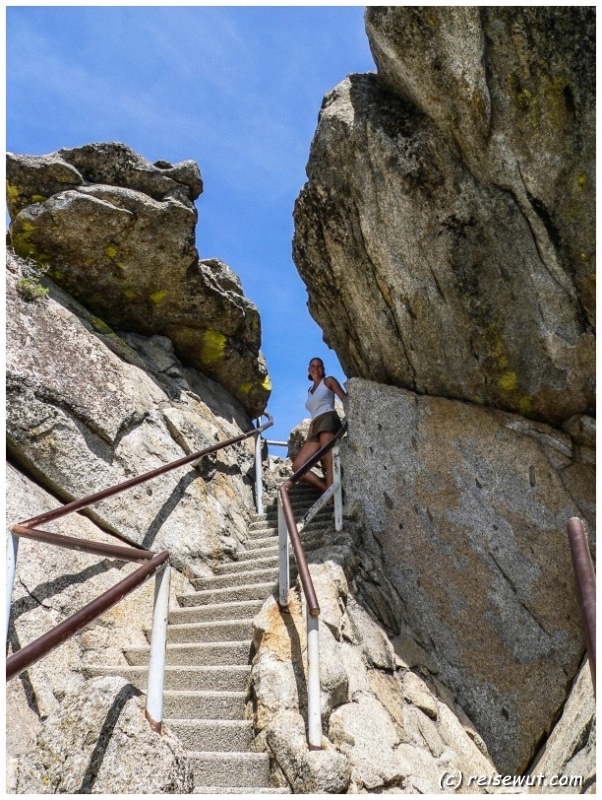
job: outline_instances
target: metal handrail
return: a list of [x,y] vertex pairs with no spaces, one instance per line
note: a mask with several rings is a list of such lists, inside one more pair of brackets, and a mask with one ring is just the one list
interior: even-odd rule
[[266,412],[264,416],[268,417],[268,422],[243,434],[223,441],[158,468],[96,493],[70,503],[56,509],[34,517],[18,524],[27,527],[45,523],[79,510],[167,472],[231,445],[238,443],[252,436],[256,436],[273,425],[273,417]]
[[[148,561],[130,575],[70,617],[9,657],[6,663],[7,681],[19,674],[56,647],[63,643],[154,575],[157,576],[149,674],[146,715],[155,730],[160,731],[161,725],[165,639],[169,591],[169,551],[157,553],[136,547],[122,547],[50,533],[33,527],[62,517],[205,456],[253,436],[259,440],[261,432],[273,425],[273,417],[266,412],[267,422],[247,432],[223,441],[141,475],[12,526],[8,544],[7,563],[9,574],[7,582],[7,609],[6,628],[7,638],[10,618],[10,605],[17,559],[18,539],[22,537],[75,550],[132,561]],[[151,673],[155,661],[161,674],[159,691],[151,687]],[[161,631],[163,642],[157,645],[155,630]],[[151,708],[151,694],[155,696]]]
[[319,616],[320,610],[304,551],[288,494],[287,484],[293,485],[299,481],[305,473],[323,458],[326,454],[332,450],[345,433],[347,429],[347,421],[345,420],[334,438],[321,448],[288,479],[279,486],[278,493],[281,500],[287,528],[295,556],[299,575],[306,598],[311,616]]
[[567,524],[567,529],[572,558],[576,581],[577,593],[583,620],[593,688],[595,694],[596,680],[596,578],[584,524],[580,518],[572,517]]
[[[307,471],[337,445],[347,429],[346,420],[336,436],[317,452],[278,489],[279,503],[279,605],[286,607],[288,601],[289,581],[289,565],[287,532],[293,548],[299,576],[306,599],[307,615],[307,715],[308,743],[311,750],[321,749],[322,740],[319,661],[319,620],[320,608],[288,493],[290,489]],[[335,527],[338,531],[342,525],[342,511],[340,471],[338,457],[338,449],[335,449],[333,484],[311,509],[316,511],[334,492],[335,500]],[[310,518],[308,512],[304,519]]]
[[152,554],[148,562],[74,614],[9,657],[6,662],[6,676],[7,682],[36,662],[53,649],[68,640],[75,633],[83,628],[126,596],[153,575],[166,564],[169,558],[169,551],[163,551],[157,554]]

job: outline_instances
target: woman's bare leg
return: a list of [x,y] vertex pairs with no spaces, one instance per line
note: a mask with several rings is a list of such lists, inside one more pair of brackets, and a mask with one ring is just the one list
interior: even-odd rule
[[[332,451],[329,451],[321,460],[324,470],[326,481],[326,488],[329,488],[333,482],[333,468]],[[319,433],[319,441],[320,439],[319,447],[321,448],[325,446],[335,437],[335,434],[328,432]]]
[[[317,442],[306,442],[302,447],[293,463],[293,471],[295,472],[303,466],[320,448],[321,444]],[[302,476],[302,480],[317,488],[319,491],[324,492],[327,487],[326,482],[310,469]]]

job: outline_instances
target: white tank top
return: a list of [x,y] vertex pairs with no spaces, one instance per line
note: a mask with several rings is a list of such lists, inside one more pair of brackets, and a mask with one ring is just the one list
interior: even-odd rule
[[312,395],[311,388],[308,392],[308,397],[305,406],[310,413],[312,420],[323,413],[334,410],[334,393],[327,387],[322,378]]

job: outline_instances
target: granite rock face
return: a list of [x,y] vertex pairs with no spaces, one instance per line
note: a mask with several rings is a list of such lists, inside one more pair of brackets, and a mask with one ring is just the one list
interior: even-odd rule
[[290,785],[294,793],[440,793],[442,775],[447,773],[490,774],[496,771],[483,742],[464,713],[438,682],[425,677],[397,655],[383,627],[367,612],[351,577],[357,570],[356,557],[343,537],[332,536],[332,545],[309,554],[311,575],[321,605],[319,618],[322,748],[316,752],[308,748],[305,722],[307,711],[307,666],[305,608],[299,585],[290,592],[288,611],[282,612],[273,598],[267,601],[254,621],[256,653],[252,670],[252,694],[257,734],[256,747],[272,753],[283,785]]
[[195,241],[197,212],[193,201],[202,193],[202,183],[198,166],[190,160],[174,165],[163,162],[151,164],[121,143],[100,143],[38,157],[8,154],[7,169],[11,243],[19,256],[32,259],[77,300],[110,325],[144,335],[160,334],[171,339],[179,358],[220,383],[240,401],[252,416],[264,411],[271,389],[264,357],[261,352],[261,326],[257,307],[244,296],[240,282],[229,267],[217,259],[200,260]]
[[351,75],[325,97],[307,168],[308,180],[295,205],[294,260],[308,289],[310,310],[347,374],[401,387],[423,394],[466,400],[559,425],[576,414],[592,414],[594,358],[594,12],[585,8],[418,8],[396,6],[367,8],[366,25],[378,74]]
[[[27,267],[17,257],[9,256],[7,287],[7,419],[8,450],[12,461],[65,502],[92,494],[251,429],[252,423],[242,406],[220,386],[194,370],[185,368],[175,355],[170,341],[164,337],[117,333],[42,276],[38,282],[49,294],[37,300],[23,299],[23,285],[32,278],[23,274]],[[246,534],[248,516],[253,507],[254,446],[252,438],[231,447],[96,504],[88,512],[101,527],[148,549],[170,549],[173,565],[201,575],[209,570],[211,562],[233,556]]]
[[21,760],[17,770],[16,794],[171,794],[190,793],[193,788],[193,773],[184,748],[180,741],[166,729],[161,736],[152,730],[144,715],[144,705],[139,692],[123,678],[95,678],[65,697],[62,706],[48,718],[36,741],[37,757],[34,761],[26,755]]
[[[585,663],[579,672],[572,688],[561,717],[546,743],[542,753],[531,770],[531,775],[533,787],[530,791],[535,794],[546,794],[550,792],[568,794],[596,794],[596,705],[591,676],[589,663]],[[555,782],[551,786],[551,778]]]
[[430,666],[455,695],[485,741],[497,768],[518,775],[527,767],[565,701],[566,687],[578,670],[585,649],[565,522],[579,515],[595,531],[595,509],[593,449],[575,444],[569,435],[521,417],[440,398],[419,397],[407,391],[357,379],[348,381],[348,445],[343,454],[347,514],[355,520],[363,556],[358,580],[366,600],[404,652],[404,634],[409,629],[425,656],[417,661]]

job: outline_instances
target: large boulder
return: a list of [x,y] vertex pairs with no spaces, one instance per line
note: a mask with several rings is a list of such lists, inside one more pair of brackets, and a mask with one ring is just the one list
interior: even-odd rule
[[[566,528],[569,517],[580,516],[595,530],[595,494],[593,438],[589,447],[548,426],[513,415],[445,399],[421,397],[404,390],[358,379],[348,381],[348,443],[343,459],[347,513],[355,519],[362,553],[358,585],[372,610],[386,625],[399,653],[410,662],[429,667],[453,692],[485,741],[497,768],[517,775],[526,768],[565,702],[567,685],[578,670],[585,649]],[[590,426],[573,426],[583,432]]]
[[[65,502],[92,494],[251,429],[253,424],[242,406],[218,384],[179,363],[169,339],[128,334],[129,343],[48,280],[26,274],[28,266],[9,254],[7,277],[7,419],[8,453],[17,464]],[[147,549],[170,549],[173,564],[197,574],[207,573],[211,562],[233,556],[247,534],[247,523],[253,507],[254,444],[252,438],[193,464],[185,466],[95,505],[88,514],[105,529]],[[41,296],[31,300],[31,288],[37,286]],[[11,524],[27,517],[12,518]]]
[[194,787],[192,767],[182,744],[168,729],[161,735],[154,733],[144,715],[144,703],[139,691],[122,678],[95,678],[65,697],[62,705],[48,717],[36,741],[36,759],[26,753],[16,768],[14,792],[20,794],[150,794],[190,793]]
[[217,259],[199,260],[195,242],[197,212],[193,202],[203,190],[198,166],[190,160],[174,165],[162,162],[152,165],[121,143],[101,143],[38,157],[8,154],[7,169],[11,241],[17,253],[43,267],[56,282],[108,324],[145,335],[158,334],[170,337],[180,358],[225,386],[253,416],[264,411],[271,388],[263,355],[260,351],[261,329],[257,307],[244,296],[240,282],[229,267]]
[[[493,774],[495,767],[480,736],[450,694],[397,655],[383,627],[369,614],[349,577],[355,573],[358,560],[344,535],[337,538],[332,534],[333,545],[310,553],[310,573],[320,601],[319,629],[322,741],[320,750],[309,750],[305,728],[307,706],[306,612],[299,585],[291,592],[287,611],[281,611],[273,597],[268,600],[254,621],[256,655],[253,663],[251,682],[255,723],[258,732],[256,747],[266,749],[273,754],[282,783],[297,793],[440,793],[445,775]],[[468,792],[482,791],[477,786],[470,786]]]
[[577,414],[593,413],[594,325],[594,10],[587,8],[416,8],[397,6],[368,8],[365,18],[378,73],[350,76],[325,97],[307,168],[308,180],[295,205],[294,261],[308,289],[310,310],[349,377],[357,376],[431,395],[466,400],[558,424]]

